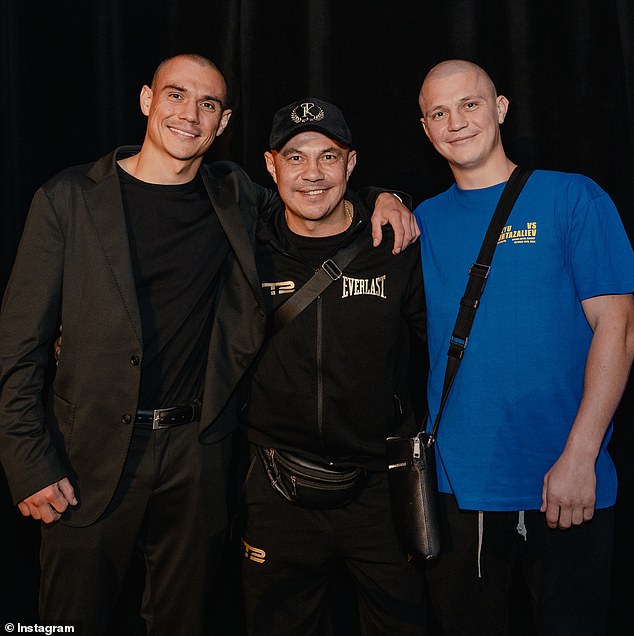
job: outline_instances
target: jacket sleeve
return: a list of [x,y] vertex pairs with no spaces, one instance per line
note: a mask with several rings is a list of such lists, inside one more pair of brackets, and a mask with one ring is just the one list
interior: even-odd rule
[[65,473],[45,423],[43,398],[50,361],[51,344],[57,333],[59,323],[64,247],[63,233],[58,219],[44,191],[40,188],[34,197],[3,301],[0,320],[0,456],[9,484],[13,500],[17,503],[34,492],[60,479]]
[[396,194],[406,207],[412,210],[412,197],[407,193],[393,189],[391,189],[375,186],[367,186],[357,192],[357,196],[361,199],[369,210],[373,211],[377,199],[379,195],[385,192]]
[[257,211],[260,216],[268,216],[278,209],[283,206],[283,204],[277,190],[273,190],[253,182],[253,186],[257,203]]
[[[267,216],[283,205],[276,189],[267,188],[253,181],[249,176],[238,164],[228,161],[220,161],[210,164],[212,175],[227,185],[233,194],[242,212],[247,230],[257,224],[258,217]],[[246,195],[249,205],[241,205]]]
[[429,358],[426,329],[426,313],[424,287],[420,248],[419,241],[405,249],[403,256],[407,258],[408,287],[404,299],[403,308],[404,316],[409,327],[409,336],[410,340],[408,369],[410,398],[417,420],[421,422],[427,410],[426,388],[429,369]]

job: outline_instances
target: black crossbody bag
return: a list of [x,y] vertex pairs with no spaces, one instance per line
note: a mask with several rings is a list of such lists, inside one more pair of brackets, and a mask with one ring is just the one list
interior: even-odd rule
[[467,346],[469,335],[491,267],[492,258],[502,230],[517,198],[533,170],[516,167],[506,183],[486,232],[478,257],[469,270],[469,278],[449,344],[448,358],[440,404],[431,432],[426,432],[429,413],[423,420],[422,430],[410,437],[388,437],[386,450],[392,509],[396,527],[408,552],[426,559],[436,558],[440,551],[440,523],[438,505],[438,492],[435,455],[435,442],[442,413],[459,366]]
[[[341,507],[353,500],[365,482],[366,471],[362,468],[339,468],[319,463],[290,451],[254,445],[256,452],[263,465],[270,483],[274,490],[289,502],[306,508],[319,509],[329,509]],[[361,233],[348,245],[339,249],[334,256],[326,260],[311,278],[274,312],[272,332],[274,334],[296,317],[333,283],[342,276],[342,271],[360,252],[368,240],[366,233]]]

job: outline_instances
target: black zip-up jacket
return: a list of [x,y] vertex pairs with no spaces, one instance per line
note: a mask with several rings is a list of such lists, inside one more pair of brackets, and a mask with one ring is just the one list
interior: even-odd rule
[[413,396],[422,402],[426,388],[420,369],[426,363],[424,297],[419,245],[415,243],[398,255],[392,255],[393,231],[386,225],[380,247],[372,247],[369,214],[356,200],[352,227],[335,237],[315,238],[298,237],[288,230],[282,210],[260,218],[256,242],[256,262],[270,321],[272,312],[306,282],[322,262],[361,233],[367,235],[367,245],[344,271],[342,276],[298,316],[267,341],[254,368],[246,417],[250,441],[260,445],[292,450],[309,457],[343,466],[362,466],[379,471],[385,468],[385,437],[413,426],[408,376],[415,368],[419,381]]

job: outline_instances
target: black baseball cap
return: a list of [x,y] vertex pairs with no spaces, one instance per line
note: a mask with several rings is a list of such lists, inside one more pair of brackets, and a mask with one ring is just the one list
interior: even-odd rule
[[274,116],[269,141],[269,149],[278,150],[292,137],[301,132],[312,130],[320,132],[332,139],[347,147],[352,149],[352,135],[340,110],[335,106],[318,98],[309,97],[296,101],[277,111]]

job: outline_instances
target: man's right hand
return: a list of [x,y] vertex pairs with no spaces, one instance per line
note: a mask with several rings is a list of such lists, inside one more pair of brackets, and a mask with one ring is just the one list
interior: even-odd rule
[[69,505],[77,505],[78,502],[75,496],[73,487],[68,478],[62,478],[61,480],[42,489],[31,495],[18,503],[18,507],[23,516],[27,517],[30,516],[45,523],[51,523],[58,520]]
[[59,330],[59,335],[54,343],[54,353],[55,363],[58,367],[61,356],[62,342],[62,325],[60,325]]

